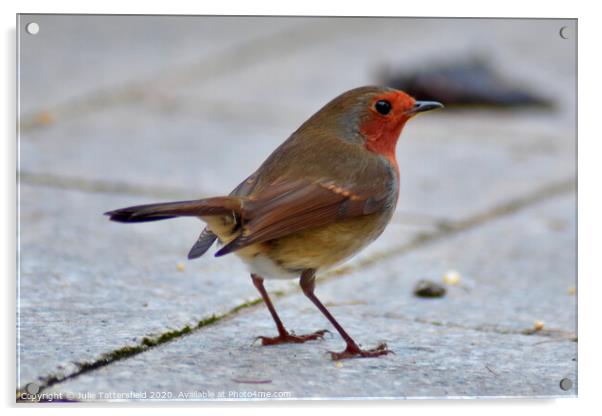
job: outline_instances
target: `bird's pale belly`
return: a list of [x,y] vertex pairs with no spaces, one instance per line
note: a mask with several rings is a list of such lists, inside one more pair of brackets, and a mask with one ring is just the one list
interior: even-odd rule
[[[308,269],[324,270],[332,267],[351,257],[377,238],[383,231],[390,218],[389,213],[377,213],[370,215],[353,218],[324,226],[305,230],[280,238],[242,248],[234,253],[242,259],[248,267],[250,272],[268,279],[285,279],[298,278],[303,270]],[[202,219],[207,222],[209,227],[218,237],[223,245],[235,239],[240,230],[233,232],[233,224],[226,218],[207,217]]]

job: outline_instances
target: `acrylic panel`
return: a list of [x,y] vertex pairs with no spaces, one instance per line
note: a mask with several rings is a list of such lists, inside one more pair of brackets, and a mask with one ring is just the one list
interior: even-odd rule
[[[577,23],[576,19],[394,18],[72,15],[21,14],[17,17],[18,105],[18,186],[17,401],[105,401],[393,398],[565,397],[577,395],[576,152]],[[344,263],[318,270],[315,294],[361,348],[368,350],[384,343],[390,353],[369,357],[334,357],[328,352],[346,349],[344,339],[299,287],[299,279],[265,279],[265,286],[290,336],[329,330],[315,339],[264,346],[260,337],[279,335],[244,262],[235,253],[216,258],[217,244],[199,259],[186,258],[205,223],[190,217],[133,224],[112,223],[103,213],[122,207],[228,195],[316,111],[343,92],[366,85],[401,89],[409,95],[386,95],[389,104],[377,104],[361,94],[334,108],[303,133],[314,146],[287,158],[279,168],[302,180],[324,180],[306,191],[339,203],[327,221],[352,225],[309,247],[289,250],[302,261],[317,250],[332,250],[331,259],[372,232],[357,220],[385,208],[392,218],[381,236]],[[396,148],[369,144],[387,130],[380,125],[367,134],[366,116],[383,122],[411,97],[445,106],[407,121]],[[348,145],[385,164],[397,160],[399,185],[379,187],[385,173],[361,174],[366,165],[345,156]],[[241,228],[250,227],[252,198],[242,197],[246,215],[229,210]],[[315,200],[300,199],[278,215],[310,209]],[[273,180],[271,198],[297,194]],[[257,245],[274,251],[284,239],[272,238]],[[365,203],[357,214],[352,196]]]

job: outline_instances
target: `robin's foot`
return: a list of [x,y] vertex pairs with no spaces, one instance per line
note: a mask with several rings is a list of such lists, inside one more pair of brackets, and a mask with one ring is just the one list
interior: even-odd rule
[[313,333],[304,335],[296,335],[293,333],[286,332],[276,337],[272,337],[258,336],[255,340],[261,340],[263,346],[270,345],[274,345],[288,343],[304,343],[304,342],[318,339],[322,339],[327,332],[330,332],[327,330],[320,330]]
[[359,358],[376,357],[394,352],[388,349],[386,343],[381,343],[375,348],[368,350],[364,350],[360,349],[357,345],[349,344],[345,350],[341,352],[330,352],[332,359],[336,361],[339,360],[353,358]]

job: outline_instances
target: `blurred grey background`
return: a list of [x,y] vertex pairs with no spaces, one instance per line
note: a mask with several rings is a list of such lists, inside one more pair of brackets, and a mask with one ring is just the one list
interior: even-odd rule
[[[67,393],[74,399],[95,400],[78,394],[101,391],[169,391],[173,394],[195,391],[289,391],[292,397],[545,396],[576,395],[576,80],[576,20],[492,19],[113,16],[61,15],[19,15],[19,209],[20,215],[18,329],[18,387],[34,381],[46,390]],[[264,348],[251,345],[254,336],[275,332],[242,264],[234,257],[215,259],[209,254],[194,263],[184,260],[202,225],[192,219],[137,225],[110,224],[101,213],[125,205],[226,194],[263,161],[275,147],[327,101],[350,88],[382,82],[382,72],[405,74],[478,57],[484,59],[506,82],[553,102],[550,108],[520,107],[501,110],[474,107],[429,113],[409,122],[397,147],[402,184],[397,213],[383,237],[337,272],[325,275],[317,292],[348,331],[367,347],[385,340],[397,354],[378,359],[331,362],[325,352],[343,347],[337,335],[315,343]],[[287,327],[301,333],[326,327],[327,323],[296,288],[296,282],[268,282],[268,290],[277,291],[276,305]],[[420,278],[446,284],[447,294],[439,299],[421,299],[411,293]],[[461,277],[459,282],[444,281],[443,276],[454,269]],[[29,22],[39,23],[39,34],[31,35],[24,29]],[[567,391],[558,386],[564,377],[573,383]]]

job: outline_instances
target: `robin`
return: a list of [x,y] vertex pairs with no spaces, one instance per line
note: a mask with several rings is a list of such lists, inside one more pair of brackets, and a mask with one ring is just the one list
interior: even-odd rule
[[345,351],[330,353],[334,360],[356,357],[376,357],[391,352],[384,343],[372,349],[362,349],[346,332],[315,295],[315,273],[329,269],[359,252],[382,233],[394,213],[399,193],[400,173],[395,153],[397,141],[406,122],[419,113],[443,107],[439,102],[416,100],[402,91],[384,87],[367,86],[350,90],[333,99],[304,123],[265,160],[263,164],[228,195],[196,200],[150,204],[119,209],[105,213],[114,221],[129,223],[154,221],[183,216],[198,217],[207,224],[188,254],[189,259],[201,257],[217,239],[222,246],[214,256],[219,257],[233,253],[242,259],[250,271],[252,280],[277,325],[278,337],[260,337],[262,344],[299,343],[322,338],[327,331],[323,330],[304,335],[297,335],[285,329],[264,287],[264,279],[286,279],[299,278],[303,292],[327,318],[346,342]]

